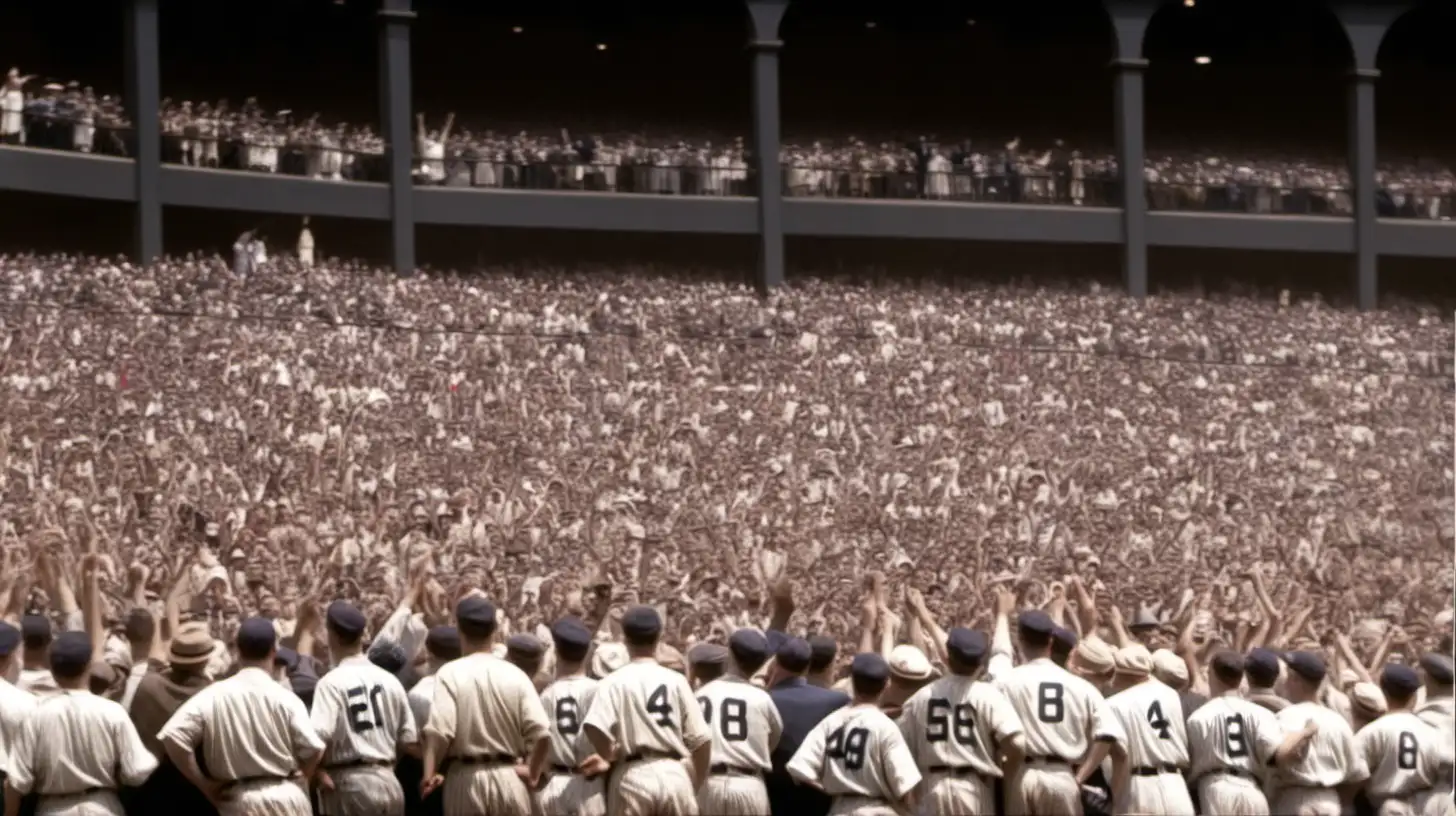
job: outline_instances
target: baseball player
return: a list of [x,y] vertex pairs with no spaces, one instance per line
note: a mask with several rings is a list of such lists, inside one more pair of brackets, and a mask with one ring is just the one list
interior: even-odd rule
[[1248,687],[1246,698],[1255,703],[1277,714],[1281,712],[1290,705],[1290,701],[1279,695],[1275,690],[1281,671],[1279,655],[1269,649],[1256,648],[1249,651],[1245,666],[1245,675]]
[[495,605],[473,593],[457,603],[456,618],[464,657],[443,666],[436,675],[436,688],[425,733],[424,780],[421,787],[422,800],[443,786],[445,816],[530,816],[532,809],[530,790],[537,786],[549,754],[549,721],[531,679],[515,666],[490,654],[497,623]]
[[84,632],[64,632],[50,645],[49,668],[59,692],[43,699],[27,717],[13,743],[7,772],[5,800],[7,816],[19,813],[20,797],[34,792],[38,797],[37,813],[72,813],[125,816],[118,794],[121,786],[139,787],[159,765],[156,758],[146,749],[124,708],[116,702],[88,693],[93,649],[90,636]]
[[1449,812],[1451,803],[1448,796],[1440,796],[1434,789],[1438,781],[1451,779],[1456,747],[1443,739],[1443,735],[1414,714],[1412,708],[1420,682],[1415,670],[1404,665],[1393,664],[1385,667],[1380,678],[1380,686],[1386,697],[1387,713],[1362,728],[1356,736],[1357,745],[1371,772],[1365,787],[1366,796],[1381,816],[1418,816],[1429,813]]
[[1225,650],[1215,654],[1209,664],[1210,699],[1189,716],[1187,726],[1190,766],[1189,777],[1205,816],[1262,816],[1270,812],[1263,785],[1267,768],[1286,766],[1303,755],[1316,730],[1311,724],[1287,735],[1275,714],[1265,707],[1243,698],[1239,691],[1245,672],[1245,658],[1237,652]]
[[316,685],[311,720],[326,748],[316,779],[319,790],[319,816],[404,816],[404,792],[393,771],[399,751],[418,754],[418,730],[404,689],[397,677],[361,654],[361,643],[368,622],[362,612],[346,601],[334,601],[324,613],[330,651],[337,663]]
[[428,722],[436,681],[435,676],[443,665],[461,657],[461,647],[459,634],[455,626],[437,626],[429,629],[424,642],[429,672],[409,689],[408,696],[410,706],[418,728]]
[[542,691],[541,700],[550,721],[550,777],[537,794],[538,812],[543,816],[604,816],[606,812],[605,775],[606,763],[594,754],[581,726],[593,703],[599,683],[585,674],[585,663],[592,641],[592,631],[578,618],[564,618],[553,625],[551,633],[556,659],[554,680]]
[[798,783],[822,789],[833,801],[830,814],[862,816],[892,816],[915,809],[914,791],[922,778],[899,727],[880,708],[877,700],[889,682],[889,664],[876,653],[856,654],[851,664],[852,704],[829,715],[813,728],[787,766],[787,771]]
[[6,679],[11,677],[17,649],[21,641],[21,631],[8,623],[0,622],[0,773],[8,772],[11,745],[18,736],[25,720],[38,704],[34,696],[17,688]]
[[596,753],[616,765],[608,786],[608,812],[616,816],[695,816],[699,813],[696,792],[708,775],[712,748],[712,737],[686,677],[657,663],[655,657],[663,623],[655,608],[640,606],[625,611],[620,624],[631,661],[602,679],[583,724]]
[[1028,610],[1018,616],[1017,629],[1022,651],[1028,662],[1003,673],[996,683],[1009,699],[1024,728],[1026,759],[1022,766],[1009,776],[1005,787],[1007,811],[1015,816],[1070,816],[1081,813],[1081,787],[1110,754],[1113,761],[1113,779],[1125,778],[1127,757],[1122,745],[1127,741],[1121,726],[1103,697],[1090,683],[1056,665],[1050,658],[1054,622],[1044,611]]
[[1313,723],[1316,731],[1303,758],[1277,770],[1273,776],[1270,798],[1271,811],[1280,814],[1298,814],[1302,816],[1340,816],[1342,808],[1341,786],[1355,787],[1365,782],[1370,772],[1364,756],[1358,749],[1353,731],[1348,721],[1338,713],[1316,702],[1319,689],[1327,671],[1322,657],[1312,652],[1299,651],[1286,654],[1287,671],[1286,692],[1290,705],[1276,715],[1286,732],[1296,731]]
[[[259,812],[284,816],[313,816],[310,802],[300,782],[315,771],[325,746],[314,729],[303,701],[271,676],[277,651],[277,633],[272,620],[256,617],[243,621],[236,635],[239,669],[233,676],[207,686],[181,705],[157,736],[175,767],[214,802],[221,816],[250,816]],[[195,752],[200,747],[208,775],[202,773]]]
[[[1417,716],[1440,732],[1445,745],[1456,745],[1456,700],[1453,696],[1453,682],[1456,678],[1452,658],[1446,654],[1428,653],[1420,659],[1419,665],[1426,699],[1414,709]],[[1436,790],[1444,792],[1449,800],[1452,792],[1453,776],[1447,775],[1435,785]]]
[[771,756],[783,733],[783,722],[777,708],[766,691],[751,684],[749,680],[768,660],[767,638],[755,630],[741,629],[730,635],[728,647],[730,666],[722,676],[707,683],[698,690],[697,699],[712,736],[710,775],[698,794],[701,813],[725,816],[760,816],[771,812],[763,776],[772,769]]
[[1118,650],[1115,657],[1115,672],[1122,689],[1106,700],[1125,735],[1130,777],[1116,812],[1130,816],[1194,816],[1194,809],[1182,771],[1189,765],[1186,726],[1178,691],[1151,678],[1153,656],[1143,644],[1134,644]]
[[[1023,725],[1006,696],[991,683],[975,679],[989,650],[985,634],[958,627],[947,634],[946,651],[948,674],[917,692],[905,703],[898,723],[925,782],[919,796],[922,816],[988,816],[995,811],[994,781],[1002,777],[1006,768],[1016,769],[1024,758]],[[1006,756],[1005,767],[998,759]]]

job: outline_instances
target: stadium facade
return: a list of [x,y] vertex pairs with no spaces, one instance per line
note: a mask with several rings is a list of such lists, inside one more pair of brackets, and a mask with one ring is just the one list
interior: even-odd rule
[[[1456,223],[1380,218],[1375,191],[1377,55],[1390,27],[1413,4],[1394,2],[1329,2],[1329,13],[1338,20],[1350,46],[1347,115],[1354,212],[1350,217],[1149,211],[1142,174],[1123,174],[1113,207],[785,198],[777,185],[756,185],[757,197],[665,197],[603,193],[462,189],[415,186],[412,149],[387,151],[387,183],[348,183],[164,165],[158,118],[135,113],[159,108],[158,0],[130,0],[126,15],[126,101],[138,126],[132,159],[0,147],[0,189],[125,202],[135,208],[135,255],[142,260],[163,253],[162,207],[220,208],[249,212],[363,219],[389,223],[392,266],[403,272],[415,268],[415,228],[418,224],[755,236],[759,252],[758,283],[767,290],[784,280],[784,236],[888,238],[1115,246],[1120,251],[1123,282],[1133,297],[1147,294],[1149,247],[1201,248],[1313,253],[1348,257],[1357,304],[1370,309],[1377,303],[1379,257],[1456,258]],[[1104,0],[1115,42],[1110,81],[1114,84],[1116,156],[1122,168],[1144,165],[1144,38],[1150,21],[1166,0]],[[753,133],[757,177],[776,176],[780,139],[779,81],[780,25],[790,0],[745,0],[750,32]],[[380,131],[391,145],[412,145],[411,0],[373,0],[378,3]]]

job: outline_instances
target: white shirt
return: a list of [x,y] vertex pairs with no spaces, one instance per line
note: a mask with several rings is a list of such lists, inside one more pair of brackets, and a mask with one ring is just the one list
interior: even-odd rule
[[700,708],[686,677],[651,660],[636,660],[613,672],[598,683],[596,695],[584,724],[612,738],[620,755],[628,756],[644,752],[676,755],[686,760],[696,748],[710,741],[711,737]]
[[1003,774],[998,758],[1001,744],[1024,731],[1019,717],[1008,699],[994,684],[962,676],[950,674],[919,690],[904,704],[899,720],[901,730],[922,774],[937,766],[959,769],[969,767],[985,777],[998,778]]
[[1433,787],[1439,782],[1450,780],[1456,747],[1444,740],[1442,734],[1411,712],[1399,711],[1378,718],[1360,730],[1356,736],[1357,745],[1371,773],[1365,788],[1373,802],[1378,803],[1389,798],[1402,798]]
[[1187,768],[1189,759],[1187,733],[1180,697],[1175,690],[1156,680],[1147,680],[1124,690],[1107,699],[1107,703],[1117,718],[1125,734],[1124,745],[1127,751],[1129,764],[1132,768],[1172,766]]
[[21,669],[15,686],[22,691],[38,696],[46,696],[61,691],[49,669]]
[[271,675],[259,668],[247,667],[231,677],[209,685],[181,705],[157,736],[160,741],[190,752],[201,746],[205,763],[213,779],[235,780],[253,777],[289,777],[299,769],[299,760],[310,758],[324,749],[324,744],[311,723],[308,711],[299,697],[281,687]]
[[18,737],[25,720],[39,703],[33,695],[21,690],[4,679],[0,679],[0,771],[9,772],[9,761],[11,746]]
[[435,676],[432,674],[419,680],[408,692],[408,699],[417,727],[422,728],[429,719],[430,709],[436,683]]
[[1120,723],[1099,691],[1085,680],[1063,669],[1048,658],[1039,658],[1010,670],[997,680],[997,685],[1008,698],[1021,721],[1026,735],[1026,753],[1028,757],[1055,757],[1071,763],[1078,762],[1086,756],[1094,740],[1105,739],[1125,742],[1126,736]]
[[12,748],[8,772],[10,785],[20,794],[65,795],[80,793],[89,788],[110,788],[140,786],[158,766],[157,759],[147,750],[125,710],[117,703],[84,691],[61,691],[42,700],[25,720],[19,736]]
[[722,677],[706,684],[697,691],[697,698],[712,737],[712,764],[725,764],[733,768],[769,772],[772,768],[771,754],[782,736],[783,724],[778,708],[766,691],[738,677]]
[[1302,760],[1287,767],[1275,771],[1275,780],[1283,785],[1319,788],[1333,788],[1341,784],[1362,782],[1369,777],[1369,770],[1363,755],[1357,748],[1354,733],[1347,721],[1337,712],[1314,703],[1300,703],[1289,706],[1276,715],[1286,733],[1302,729],[1308,720],[1314,720],[1318,730],[1311,741],[1308,752]]
[[903,736],[894,722],[875,705],[853,705],[833,712],[814,727],[786,766],[788,773],[799,782],[818,782],[829,796],[855,795],[879,798],[898,803],[922,778]]
[[584,675],[576,675],[555,680],[541,692],[541,699],[550,724],[550,765],[574,768],[593,752],[589,741],[585,736],[583,725],[590,711],[597,692],[598,681]]
[[137,689],[142,679],[149,670],[149,663],[145,659],[132,666],[128,674],[120,704],[129,711]]
[[1195,780],[1209,773],[1220,770],[1236,770],[1263,780],[1268,769],[1268,765],[1285,737],[1285,731],[1278,718],[1266,708],[1243,698],[1234,690],[1221,696],[1210,699],[1191,714],[1187,721],[1187,734],[1190,759],[1189,779]]
[[317,682],[311,715],[314,728],[327,746],[328,765],[342,765],[361,760],[393,763],[397,757],[399,745],[417,743],[419,739],[416,723],[403,686],[396,677],[375,665],[362,655],[355,655],[342,661]]

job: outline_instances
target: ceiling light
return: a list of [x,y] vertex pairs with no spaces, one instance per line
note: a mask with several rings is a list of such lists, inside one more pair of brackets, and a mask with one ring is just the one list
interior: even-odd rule
[[967,19],[966,21],[966,25],[969,26],[974,26],[977,22],[973,19]]
[[1183,0],[1183,5],[1188,8],[1193,8],[1196,4],[1196,0]]
[[1198,56],[1194,58],[1194,62],[1199,65],[1207,65],[1211,63],[1211,57],[1207,56]]
[[595,48],[599,51],[604,51],[608,48],[607,44],[603,43],[598,43]]
[[518,34],[522,33],[524,29],[522,26],[515,26],[511,29],[513,33]]
[[873,21],[867,21],[864,26],[868,29],[874,29],[877,27],[877,23]]

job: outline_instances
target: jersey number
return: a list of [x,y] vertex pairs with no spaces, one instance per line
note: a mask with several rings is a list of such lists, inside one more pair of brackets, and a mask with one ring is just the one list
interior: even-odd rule
[[[725,698],[720,703],[719,730],[725,741],[732,742],[747,741],[748,733],[745,700],[732,698]],[[707,698],[699,698],[705,722],[711,727],[713,720],[713,710],[712,701]]]
[[580,716],[578,703],[573,697],[565,696],[557,700],[555,706],[555,715],[558,732],[563,736],[568,737],[576,736],[581,730]]
[[948,700],[936,698],[929,701],[927,716],[926,741],[930,743],[944,742],[953,737],[957,744],[968,747],[976,745],[974,716],[975,712],[973,706],[968,703],[957,704],[953,708]]
[[1157,734],[1158,738],[1166,740],[1171,738],[1170,724],[1163,712],[1159,701],[1154,700],[1149,707],[1146,715],[1149,725]]
[[1398,736],[1397,767],[1402,770],[1415,770],[1417,766],[1418,744],[1412,732],[1401,732]]
[[670,728],[674,727],[673,710],[669,698],[667,685],[660,685],[649,696],[646,706],[646,711],[650,714],[656,715],[655,721],[658,726]]
[[[383,725],[383,719],[378,698],[383,694],[382,685],[376,685],[371,688],[360,686],[348,689],[346,693],[349,703],[347,709],[349,726],[354,733],[361,733]],[[372,710],[373,720],[366,715]]]
[[857,771],[863,767],[865,759],[865,752],[869,735],[868,729],[862,728],[849,729],[846,734],[846,727],[842,726],[830,734],[826,744],[827,757],[841,761],[846,770]]
[[1244,722],[1241,715],[1232,715],[1225,718],[1225,730],[1227,754],[1231,758],[1240,758],[1248,756],[1249,752],[1244,730]]
[[1058,724],[1063,722],[1065,714],[1064,697],[1064,687],[1059,683],[1043,683],[1038,686],[1038,696],[1037,713],[1039,721],[1050,724]]

